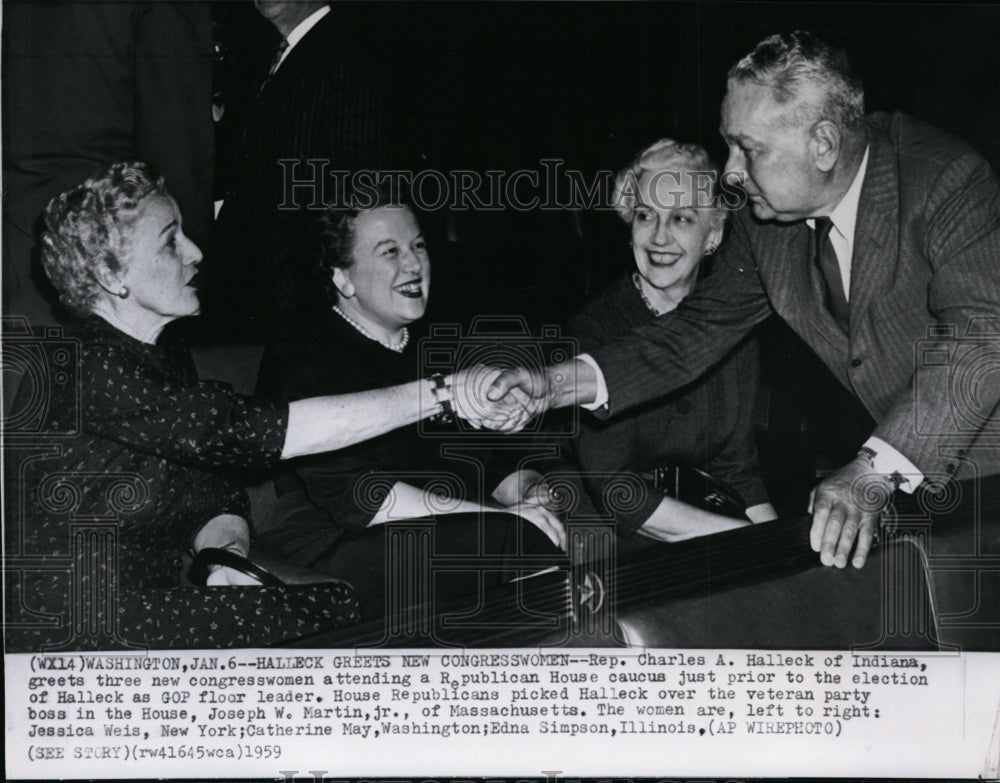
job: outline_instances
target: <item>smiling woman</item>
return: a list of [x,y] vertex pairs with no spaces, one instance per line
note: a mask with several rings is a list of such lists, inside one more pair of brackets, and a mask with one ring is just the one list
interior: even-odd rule
[[[202,253],[184,234],[181,217],[162,180],[141,163],[122,163],[53,200],[46,210],[41,259],[64,304],[78,317],[67,330],[81,345],[76,384],[57,385],[48,404],[60,416],[81,422],[79,434],[64,441],[57,454],[33,461],[21,484],[36,489],[26,496],[23,529],[25,552],[54,565],[34,571],[23,580],[19,602],[37,614],[62,618],[62,623],[7,630],[8,649],[37,649],[39,645],[97,646],[141,643],[153,647],[213,647],[259,645],[335,627],[358,619],[358,605],[350,585],[335,580],[299,587],[264,587],[228,563],[248,554],[251,535],[248,500],[237,478],[241,471],[266,469],[282,459],[341,448],[441,412],[432,381],[411,379],[388,388],[370,388],[361,393],[276,403],[236,394],[226,384],[199,381],[187,348],[157,339],[169,321],[198,312],[198,297],[192,282]],[[71,584],[65,564],[74,544],[74,523],[80,519],[114,519],[115,545],[92,562],[99,573],[75,573],[82,582]],[[111,607],[101,602],[83,608],[111,637],[79,636],[82,621],[69,595],[86,582],[113,585]],[[209,567],[208,589],[180,588],[181,555],[209,550],[230,550],[227,564]],[[515,409],[471,412],[475,370],[441,379],[453,392],[452,407],[457,415],[495,422]],[[398,300],[413,308],[412,277],[404,279]]]
[[[452,554],[472,553],[483,550],[495,554],[514,555],[518,540],[536,552],[557,553],[552,544],[565,547],[565,534],[559,518],[539,503],[522,501],[525,489],[539,478],[532,470],[517,471],[516,450],[475,448],[452,421],[407,427],[336,453],[306,457],[289,463],[275,483],[279,496],[276,528],[261,535],[260,544],[280,556],[325,573],[346,576],[356,587],[365,612],[382,612],[385,602],[386,561],[383,522],[402,519],[433,518],[436,552]],[[260,369],[258,393],[288,401],[319,394],[346,394],[406,382],[421,376],[421,357],[432,355],[435,343],[430,338],[419,347],[409,336],[425,313],[429,296],[431,261],[415,212],[385,191],[365,207],[330,210],[317,224],[312,253],[320,283],[326,289],[329,306],[289,322],[267,346]],[[455,582],[446,588],[449,597],[478,596],[478,584],[447,576]]]
[[[336,303],[333,308],[342,317],[386,346],[397,350],[408,342],[407,325],[423,317],[427,304],[430,281],[430,262],[425,241],[413,212],[406,206],[385,205],[359,212],[352,218],[342,214],[327,222],[321,241],[330,240],[331,251],[320,255],[324,278],[332,286],[331,297]],[[341,252],[341,241],[336,235],[349,232],[350,252]]]
[[693,289],[703,258],[715,252],[721,242],[725,215],[712,201],[715,168],[704,151],[695,145],[685,145],[664,139],[647,148],[632,167],[621,172],[616,181],[615,203],[621,216],[631,227],[631,245],[637,268],[635,281],[649,307],[658,314],[672,310]]
[[[753,438],[752,415],[759,373],[757,343],[747,340],[702,379],[650,405],[606,421],[585,417],[573,445],[575,459],[583,468],[588,494],[601,514],[615,517],[623,548],[648,545],[643,539],[674,541],[725,530],[776,517],[764,489]],[[586,351],[612,341],[678,307],[696,288],[706,257],[715,252],[723,236],[725,213],[717,206],[715,196],[716,168],[702,147],[663,139],[646,148],[617,176],[613,205],[630,229],[630,245],[635,268],[570,320],[569,331]],[[735,489],[747,516],[738,520],[686,505],[667,495],[651,476],[665,468],[695,468],[709,473]],[[626,513],[609,508],[607,486],[614,476],[624,472],[636,473],[646,486],[641,505]]]

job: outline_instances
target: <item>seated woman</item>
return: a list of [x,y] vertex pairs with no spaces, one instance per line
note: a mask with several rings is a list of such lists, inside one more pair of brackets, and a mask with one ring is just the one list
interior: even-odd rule
[[[349,585],[342,583],[263,588],[238,570],[216,564],[207,578],[211,588],[179,587],[181,558],[188,550],[223,549],[238,556],[247,555],[251,537],[247,495],[233,477],[239,470],[276,465],[279,460],[345,447],[440,412],[428,381],[409,380],[391,388],[283,404],[237,395],[225,384],[198,381],[190,354],[178,346],[157,345],[157,337],[170,321],[199,312],[198,296],[193,283],[201,252],[184,234],[176,203],[143,163],[119,163],[105,174],[55,198],[46,209],[41,261],[66,306],[78,316],[68,333],[81,341],[77,383],[54,384],[49,406],[58,418],[79,422],[80,434],[62,440],[57,451],[25,461],[7,493],[23,499],[22,516],[8,514],[8,530],[34,564],[19,583],[15,602],[33,621],[7,624],[8,649],[127,646],[190,647],[256,646],[357,621],[359,605]],[[86,572],[74,524],[95,519],[113,520],[117,547],[101,552]],[[468,374],[451,377],[457,412],[469,416]],[[108,604],[69,602],[80,586],[107,590]],[[79,631],[100,626],[101,634]]]
[[[601,514],[616,518],[618,535],[636,545],[635,535],[662,541],[675,541],[776,518],[761,480],[753,434],[752,415],[759,380],[758,351],[755,341],[747,340],[697,382],[631,412],[604,421],[585,415],[573,444],[574,459],[582,469],[587,492]],[[696,284],[705,258],[715,252],[723,236],[725,212],[717,206],[703,184],[717,180],[717,170],[702,147],[664,139],[643,150],[632,164],[617,175],[613,206],[630,227],[633,267],[568,323],[568,335],[579,339],[581,352],[611,341],[675,308]],[[729,485],[741,495],[747,518],[741,520],[702,510],[664,494],[652,475],[663,467],[696,468]],[[609,508],[609,483],[621,472],[633,473],[643,481],[641,499],[627,508]],[[541,486],[530,494],[538,498]]]
[[[516,452],[478,447],[447,424],[432,430],[413,425],[330,454],[294,460],[277,479],[281,526],[261,537],[261,545],[300,564],[348,579],[378,605],[385,576],[383,551],[377,546],[365,548],[366,532],[390,520],[434,517],[438,552],[475,551],[481,535],[486,551],[510,554],[517,540],[530,543],[534,552],[556,551],[529,528],[518,533],[517,517],[530,522],[554,544],[565,547],[565,535],[560,521],[541,504],[521,502],[522,488],[539,480],[536,473],[512,469]],[[321,394],[346,394],[409,381],[421,375],[417,345],[409,330],[425,314],[431,282],[430,258],[417,219],[409,207],[392,203],[387,193],[381,193],[370,208],[332,210],[319,221],[315,247],[319,283],[326,289],[330,307],[309,315],[288,326],[266,347],[259,375],[258,394],[288,400]]]

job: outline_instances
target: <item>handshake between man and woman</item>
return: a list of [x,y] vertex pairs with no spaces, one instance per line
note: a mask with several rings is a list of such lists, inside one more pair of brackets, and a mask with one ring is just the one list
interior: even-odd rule
[[454,403],[454,413],[473,427],[508,433],[520,432],[535,418],[549,409],[593,402],[596,396],[597,380],[593,366],[584,360],[574,359],[540,368],[517,367],[505,369],[482,364],[454,373],[451,385]]

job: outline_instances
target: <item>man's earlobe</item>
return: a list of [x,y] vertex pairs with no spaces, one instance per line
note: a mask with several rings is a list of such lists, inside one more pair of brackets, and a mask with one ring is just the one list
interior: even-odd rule
[[812,130],[810,145],[813,152],[817,167],[824,172],[832,171],[839,157],[841,146],[841,133],[839,127],[831,121],[824,120],[817,123]]

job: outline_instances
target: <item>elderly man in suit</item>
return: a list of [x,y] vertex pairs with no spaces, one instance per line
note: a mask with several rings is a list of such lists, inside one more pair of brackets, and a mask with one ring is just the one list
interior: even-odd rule
[[255,8],[282,36],[249,97],[242,127],[237,128],[222,204],[218,215],[213,255],[205,262],[204,312],[214,320],[249,326],[252,336],[266,337],[268,321],[317,303],[310,296],[317,289],[302,251],[308,226],[337,195],[338,172],[352,173],[383,168],[388,152],[381,69],[371,55],[372,41],[363,33],[356,7],[332,10],[327,2],[272,0],[255,0]]
[[531,393],[539,409],[581,403],[609,416],[685,384],[707,369],[772,312],[777,312],[864,405],[878,424],[856,458],[820,482],[813,492],[811,542],[825,565],[863,567],[873,541],[877,521],[896,488],[911,493],[919,486],[1000,473],[1000,449],[984,447],[985,436],[996,431],[1000,386],[995,376],[1000,320],[1000,185],[986,162],[962,141],[901,114],[864,114],[863,90],[844,53],[805,31],[768,37],[730,70],[720,130],[730,150],[726,175],[740,178],[749,203],[734,216],[732,229],[713,272],[677,309],[620,341],[544,371],[515,370],[502,375],[488,395],[496,398],[515,385]]

